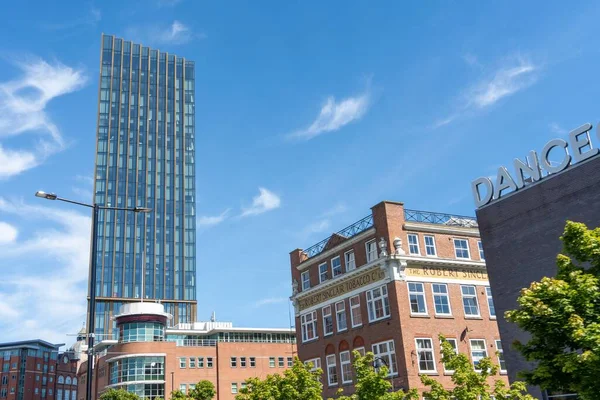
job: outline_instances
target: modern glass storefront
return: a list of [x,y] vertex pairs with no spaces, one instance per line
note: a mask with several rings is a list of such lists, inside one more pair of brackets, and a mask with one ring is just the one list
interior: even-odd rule
[[164,324],[155,322],[133,322],[131,323],[124,323],[119,328],[119,342],[123,343],[134,342],[148,342],[165,341],[165,328]]
[[135,356],[117,360],[109,364],[110,378],[110,385],[116,388],[121,388],[138,395],[143,398],[152,398],[159,397],[164,398],[164,381],[165,377],[164,366],[164,356]]

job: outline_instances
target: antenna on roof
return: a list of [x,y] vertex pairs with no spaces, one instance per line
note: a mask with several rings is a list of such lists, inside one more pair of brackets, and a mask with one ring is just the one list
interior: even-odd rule
[[217,312],[213,311],[211,317],[211,322],[216,322],[216,313]]

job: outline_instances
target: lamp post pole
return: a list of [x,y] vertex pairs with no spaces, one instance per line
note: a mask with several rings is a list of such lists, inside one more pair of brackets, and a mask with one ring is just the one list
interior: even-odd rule
[[98,222],[99,209],[107,210],[126,211],[148,213],[152,211],[150,208],[136,207],[130,208],[102,206],[95,203],[89,204],[75,201],[59,197],[56,194],[37,191],[34,196],[50,200],[57,200],[86,207],[93,209],[91,231],[92,229],[90,266],[89,299],[89,317],[87,323],[88,346],[87,353],[88,355],[86,377],[86,400],[92,400],[92,378],[94,358],[95,320],[96,296],[96,280],[97,244]]
[[381,367],[382,362],[388,369],[388,372],[390,376],[390,381],[392,388],[392,392],[396,391],[395,390],[394,383],[394,378],[391,372],[390,370],[389,372],[389,366],[385,359],[384,359],[380,357],[376,357],[374,360],[374,367],[377,368]]

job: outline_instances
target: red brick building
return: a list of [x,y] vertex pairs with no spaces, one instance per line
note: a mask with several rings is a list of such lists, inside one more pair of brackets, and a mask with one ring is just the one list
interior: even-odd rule
[[305,250],[297,249],[290,253],[294,292],[291,298],[295,308],[299,358],[306,362],[311,361],[323,370],[324,397],[331,396],[341,387],[345,393],[353,392],[352,351],[372,351],[377,358],[375,362],[387,364],[394,389],[423,388],[418,375],[425,374],[434,376],[447,387],[451,387],[450,374],[440,360],[439,334],[443,334],[460,352],[468,354],[476,365],[479,359],[487,355],[499,362],[505,375],[502,349],[477,224],[474,218],[405,209],[402,203],[384,201],[374,206],[370,215]]
[[[120,314],[116,316],[118,339],[102,341],[95,346],[95,351],[99,353],[94,365],[93,399],[97,399],[102,393],[110,388],[121,388],[137,394],[143,398],[159,397],[167,400],[173,390],[180,390],[186,393],[200,380],[210,380],[217,390],[216,400],[233,400],[248,378],[253,377],[265,378],[268,374],[281,373],[291,365],[296,354],[295,333],[293,329],[247,328],[235,328],[230,322],[206,321],[167,327],[167,320],[172,317],[165,312],[162,304],[145,302],[122,305]],[[79,368],[79,393],[85,393],[87,360]]]
[[53,344],[38,339],[0,344],[0,355],[2,359],[2,369],[0,375],[0,399],[19,400],[77,400],[77,379],[76,374],[78,361],[73,352],[60,353],[59,348],[65,344]]

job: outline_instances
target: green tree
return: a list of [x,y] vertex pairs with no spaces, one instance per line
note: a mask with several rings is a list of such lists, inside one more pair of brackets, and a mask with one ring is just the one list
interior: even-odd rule
[[576,392],[582,400],[597,399],[600,391],[600,308],[600,228],[590,230],[584,224],[567,221],[562,237],[563,253],[557,256],[558,271],[555,278],[544,277],[540,282],[533,282],[530,287],[522,290],[518,302],[518,309],[506,312],[506,319],[517,324],[520,328],[530,333],[531,337],[527,343],[515,343],[516,347],[527,360],[535,362],[536,366],[533,370],[520,373],[528,383],[553,391]]
[[215,397],[216,393],[213,383],[207,380],[202,380],[195,384],[194,389],[189,390],[188,397],[189,399],[198,400],[211,400]]
[[105,392],[100,396],[100,400],[140,400],[140,397],[134,393],[131,393],[123,389],[110,389]]
[[442,343],[442,361],[448,370],[454,370],[451,380],[455,386],[451,389],[447,389],[440,383],[432,377],[427,375],[421,375],[421,381],[425,386],[429,386],[430,390],[423,393],[424,398],[428,400],[490,400],[493,395],[495,399],[513,400],[536,400],[526,393],[526,388],[524,382],[515,382],[509,388],[500,380],[495,380],[493,389],[488,382],[488,378],[498,374],[498,366],[492,363],[491,357],[480,359],[477,370],[465,354],[457,354],[451,345],[440,334],[440,339]]
[[312,365],[305,365],[296,356],[292,367],[284,372],[283,375],[276,374],[268,375],[265,379],[253,378],[246,380],[246,387],[241,389],[239,394],[236,396],[236,400],[321,400],[322,386],[320,379],[322,372],[320,369],[312,371]]
[[374,368],[374,363],[375,359],[373,353],[369,352],[362,356],[356,350],[353,353],[354,360],[353,365],[355,373],[355,390],[353,394],[349,396],[339,395],[338,400],[400,400],[419,399],[418,392],[414,389],[406,393],[402,391],[391,392],[392,385],[388,377],[388,369],[385,365],[379,368]]
[[184,400],[188,399],[188,398],[185,393],[184,393],[180,390],[175,390],[171,392],[171,400]]

